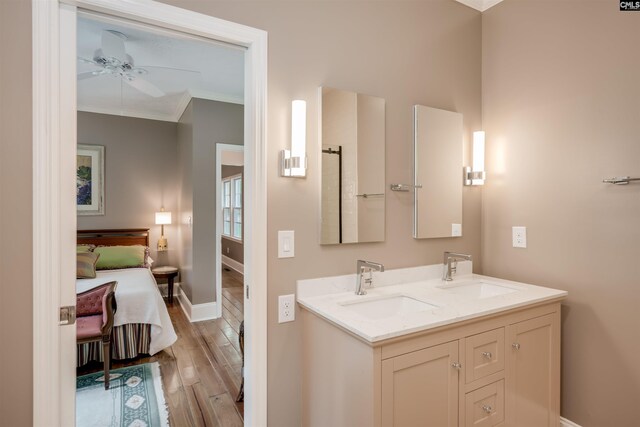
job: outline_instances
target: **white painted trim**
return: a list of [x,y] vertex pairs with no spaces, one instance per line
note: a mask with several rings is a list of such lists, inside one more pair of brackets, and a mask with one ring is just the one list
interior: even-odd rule
[[176,123],[180,121],[184,112],[190,103],[192,98],[191,94],[187,91],[183,94],[183,95],[178,104],[176,108],[176,110],[173,117],[174,118]]
[[190,101],[195,98],[228,103],[238,104],[242,105],[245,100],[233,96],[206,91],[197,90],[199,91],[186,91],[180,100],[173,114],[164,114],[133,110],[123,110],[120,108],[115,109],[108,108],[94,107],[90,105],[77,105],[78,111],[119,116],[170,122],[178,122],[182,116]]
[[481,12],[483,12],[494,6],[504,0],[455,0]]
[[[69,208],[75,210],[75,203],[67,200],[67,193],[73,194],[73,168],[67,167],[75,162],[75,141],[67,139],[61,143],[60,120],[64,119],[65,127],[72,122],[70,116],[76,114],[76,96],[60,97],[60,88],[76,89],[76,74],[64,66],[60,74],[60,56],[76,50],[65,43],[65,49],[59,50],[62,33],[58,22],[59,4],[57,0],[32,0],[33,76],[33,298],[34,393],[33,402],[34,425],[64,426],[73,425],[75,389],[62,389],[63,384],[71,384],[70,378],[60,378],[65,372],[59,363],[62,350],[59,341],[64,329],[57,326],[58,308],[65,291],[71,290],[73,281],[63,282],[67,277],[67,270],[73,271],[73,249],[67,250],[67,240],[74,240],[75,232],[68,233],[67,228],[75,223],[75,215],[67,215]],[[142,0],[59,0],[65,4],[92,11],[245,47],[244,141],[246,165],[245,176],[245,207],[249,213],[245,218],[245,259],[247,282],[252,284],[250,300],[245,296],[245,426],[265,426],[267,422],[267,176],[266,158],[267,76],[267,32],[154,1]],[[76,129],[62,129],[75,135]],[[70,414],[71,420],[63,418],[62,414]]]
[[[222,190],[222,179],[221,175],[222,163],[222,152],[227,151],[246,152],[245,147],[240,145],[216,143],[216,151],[215,168],[216,180],[215,184],[216,192],[216,220],[215,265],[216,291],[216,301],[222,301],[222,281],[221,262],[222,249],[221,245],[222,233],[222,208],[220,195]],[[248,198],[247,189],[243,181],[243,192],[245,192],[245,205],[242,209],[246,209],[246,202]],[[222,317],[222,304],[218,305],[218,317]],[[247,118],[245,109],[245,133],[246,131],[246,122]],[[245,210],[245,221],[246,223],[247,213]],[[242,227],[247,227],[244,223]],[[246,142],[246,133],[245,135],[245,144]],[[246,228],[244,231],[246,237]]]
[[221,258],[221,263],[241,274],[244,274],[244,265],[241,263],[231,258],[224,255],[222,255]]
[[50,423],[61,424],[60,369],[61,352],[60,345],[61,329],[57,323],[61,284],[60,269],[62,257],[59,250],[60,236],[59,164],[57,156],[60,144],[58,107],[59,95],[59,58],[58,45],[59,24],[58,5],[55,0],[43,1],[32,0],[32,68],[33,138],[32,142],[33,154],[32,164],[33,170],[33,315],[33,425],[44,425]]
[[168,122],[178,122],[175,119],[175,115],[150,113],[135,111],[129,111],[118,109],[119,110],[106,108],[94,107],[87,105],[78,105],[77,110],[84,112],[110,115],[143,119],[154,120]]
[[563,417],[560,417],[560,427],[581,427],[581,426]]
[[192,304],[191,302],[184,292],[182,292],[179,286],[177,288],[174,283],[174,296],[178,301],[188,320],[193,323],[217,318],[218,306],[217,302],[213,302],[200,304]]
[[198,89],[190,89],[189,92],[190,96],[193,98],[205,99],[215,101],[244,105],[244,99],[241,97],[234,96],[211,91],[204,90]]

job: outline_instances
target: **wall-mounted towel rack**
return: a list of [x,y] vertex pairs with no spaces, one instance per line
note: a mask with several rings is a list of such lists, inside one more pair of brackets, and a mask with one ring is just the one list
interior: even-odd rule
[[602,183],[607,183],[619,185],[624,185],[628,184],[632,181],[640,181],[640,178],[632,178],[628,176],[625,176],[621,177],[616,177],[605,179],[603,179]]
[[422,185],[417,185],[397,184],[390,184],[390,189],[393,191],[404,192],[408,192],[412,188],[422,188]]
[[356,197],[361,197],[365,198],[374,197],[381,197],[385,195],[384,193],[364,193],[362,194],[356,194]]

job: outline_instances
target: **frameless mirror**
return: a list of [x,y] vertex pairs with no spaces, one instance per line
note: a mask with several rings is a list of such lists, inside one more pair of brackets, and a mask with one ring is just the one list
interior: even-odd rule
[[462,236],[462,189],[463,137],[462,114],[423,106],[418,105],[414,107],[414,182],[415,186],[414,221],[414,238],[434,238]]
[[321,116],[322,175],[321,192],[321,244],[330,244],[376,242],[384,241],[385,231],[385,99],[364,95],[353,92],[324,87],[320,88]]

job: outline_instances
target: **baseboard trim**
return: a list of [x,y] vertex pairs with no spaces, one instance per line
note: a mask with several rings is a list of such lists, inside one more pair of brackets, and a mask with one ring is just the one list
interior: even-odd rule
[[217,306],[216,302],[197,304],[193,304],[182,290],[179,283],[174,284],[174,296],[178,301],[189,322],[193,323],[217,318]]
[[577,424],[565,418],[561,417],[560,418],[560,426],[563,427],[582,427]]
[[221,258],[221,263],[225,265],[232,269],[241,274],[244,274],[244,266],[243,264],[224,255],[222,255]]

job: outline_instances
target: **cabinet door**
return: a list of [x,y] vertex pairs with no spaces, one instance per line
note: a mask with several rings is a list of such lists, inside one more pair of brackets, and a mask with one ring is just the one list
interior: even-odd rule
[[453,427],[458,425],[458,378],[459,374],[458,351],[458,341],[443,344],[395,357],[382,361],[382,403],[381,407],[383,427],[405,427],[416,426]]
[[525,321],[507,327],[508,350],[509,356],[507,360],[507,425],[515,427],[540,427],[551,426],[555,427],[559,425],[560,359],[560,337],[559,312]]

